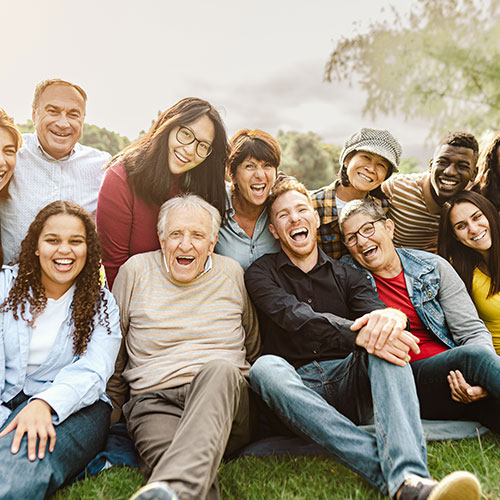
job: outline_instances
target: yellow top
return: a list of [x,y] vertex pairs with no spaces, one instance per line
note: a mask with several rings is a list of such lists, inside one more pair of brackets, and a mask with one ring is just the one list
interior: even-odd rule
[[474,271],[472,287],[472,296],[479,315],[492,335],[493,344],[498,355],[500,355],[500,292],[491,297],[486,298],[490,287],[490,278],[477,268]]

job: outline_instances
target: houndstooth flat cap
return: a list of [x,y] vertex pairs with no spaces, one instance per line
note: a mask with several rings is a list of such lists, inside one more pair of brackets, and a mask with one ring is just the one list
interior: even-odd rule
[[356,151],[365,151],[377,154],[385,158],[393,167],[397,173],[402,153],[402,148],[400,144],[389,131],[385,130],[366,128],[362,128],[360,132],[355,133],[348,138],[345,143],[340,156],[340,165],[343,165],[346,157],[349,153]]

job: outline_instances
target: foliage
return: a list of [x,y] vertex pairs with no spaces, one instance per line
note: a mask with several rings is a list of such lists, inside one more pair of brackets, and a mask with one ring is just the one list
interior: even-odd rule
[[[220,465],[219,474],[222,500],[263,500],[272,499],[293,500],[303,499],[338,500],[380,500],[384,498],[352,472],[328,457],[292,457],[288,458],[270,457],[244,457]],[[428,455],[429,469],[433,476],[439,479],[455,470],[469,470],[478,476],[483,488],[483,499],[492,500],[500,498],[500,470],[498,466],[500,459],[500,438],[490,433],[479,438],[428,443]],[[89,478],[58,491],[50,500],[127,500],[145,481],[138,471],[125,467],[114,467],[94,477]]]
[[367,95],[364,111],[373,117],[378,113],[389,114],[399,111],[407,117],[421,116],[430,120],[433,135],[440,135],[446,130],[469,129],[478,134],[488,129],[497,129],[500,115],[500,87],[497,82],[500,71],[500,0],[416,0],[408,14],[401,16],[392,7],[390,19],[370,23],[366,33],[358,33],[348,38],[342,38],[336,45],[325,68],[325,80],[351,80],[355,74]]
[[404,157],[402,158],[398,169],[400,174],[405,174],[423,171],[428,167],[425,165],[421,165],[420,161],[415,156],[410,156],[408,157]]
[[[118,133],[90,124],[84,124],[82,136],[79,142],[82,144],[104,151],[106,151],[113,155],[117,153],[130,143],[129,138],[119,135]],[[34,126],[32,120],[28,120],[25,124],[17,124],[17,126],[22,133],[34,133]]]
[[294,131],[288,132],[278,131],[277,138],[282,151],[282,160],[280,169],[288,174],[296,177],[305,184],[308,189],[315,189],[331,183],[336,176],[339,166],[338,158],[342,149],[332,145],[322,143],[321,137],[311,131],[306,134]]
[[95,125],[84,124],[83,132],[79,143],[89,146],[108,152],[112,155],[114,155],[120,151],[130,143],[129,139],[105,128],[101,128]]

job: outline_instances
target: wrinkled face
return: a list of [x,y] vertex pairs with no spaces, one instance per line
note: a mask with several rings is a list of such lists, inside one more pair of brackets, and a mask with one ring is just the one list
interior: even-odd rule
[[0,127],[0,191],[7,185],[11,178],[13,173],[16,162],[17,143],[8,129]]
[[83,98],[76,89],[70,86],[54,84],[46,88],[40,97],[38,105],[32,116],[39,141],[44,151],[54,158],[59,159],[68,155],[81,137],[85,113],[85,104]]
[[232,178],[233,183],[238,185],[238,196],[240,196],[248,203],[252,205],[262,206],[266,201],[272,186],[276,178],[276,168],[270,164],[264,161],[257,160],[248,156],[242,163],[237,166],[236,171]]
[[348,238],[350,234],[358,231],[356,244],[348,248],[354,259],[363,267],[376,274],[380,274],[386,269],[390,268],[394,261],[399,262],[392,240],[394,225],[392,220],[380,220],[374,223],[374,232],[369,238],[362,235],[364,225],[373,221],[372,217],[368,214],[364,213],[359,213],[350,217],[344,221],[343,228],[344,239]]
[[385,179],[388,171],[391,171],[391,164],[383,157],[377,154],[362,151],[358,151],[347,161],[347,175],[351,186],[361,192],[368,192],[373,190],[380,186]]
[[169,134],[168,141],[168,164],[170,172],[174,174],[181,174],[194,168],[203,162],[205,158],[198,155],[197,148],[199,142],[205,142],[211,145],[215,136],[215,128],[213,122],[207,115],[204,115],[193,122],[185,124],[194,135],[196,139],[190,144],[183,144],[178,141],[177,134],[181,126],[174,127]]
[[41,269],[41,280],[48,298],[60,298],[71,286],[85,265],[87,256],[86,230],[84,224],[78,216],[61,213],[48,218],[40,234],[37,249],[35,253],[39,258]]
[[491,247],[492,243],[489,220],[477,206],[469,202],[464,202],[453,206],[450,213],[450,220],[455,236],[462,244],[475,250],[482,254],[487,254]]
[[458,147],[447,145],[443,145],[436,152],[431,162],[431,170],[430,172],[432,188],[437,195],[441,204],[451,198],[466,187],[469,182],[474,179],[476,172],[476,163],[477,159],[472,149],[463,147]]
[[283,250],[292,261],[296,258],[303,258],[308,256],[315,250],[317,243],[317,229],[319,226],[319,217],[317,213],[313,208],[305,195],[297,191],[292,190],[284,193],[275,200],[271,208],[270,218],[271,218],[270,230],[274,237],[279,240]]
[[168,215],[163,236],[160,240],[161,247],[171,276],[177,281],[186,283],[192,281],[203,272],[207,258],[212,254],[217,238],[211,242],[211,218],[208,212],[203,209],[187,208],[189,209],[174,209]]

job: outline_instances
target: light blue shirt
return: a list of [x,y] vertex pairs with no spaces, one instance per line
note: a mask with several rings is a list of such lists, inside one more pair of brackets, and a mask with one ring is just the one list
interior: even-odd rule
[[257,258],[269,253],[277,253],[280,249],[279,241],[275,239],[269,230],[269,218],[266,209],[262,212],[257,221],[252,238],[249,237],[233,218],[235,212],[232,203],[232,198],[230,186],[228,184],[227,189],[229,204],[228,218],[221,225],[218,235],[218,240],[214,251],[218,254],[230,257],[239,262],[245,271]]
[[20,244],[26,235],[29,226],[40,210],[48,204],[57,200],[72,201],[80,205],[94,216],[96,210],[98,193],[104,174],[102,167],[110,157],[108,153],[77,143],[69,155],[59,160],[54,159],[43,150],[35,134],[23,134],[23,147],[17,152],[17,162],[9,188],[10,198],[0,203],[1,230],[5,264],[17,258],[20,248]]
[[[107,382],[114,371],[115,362],[121,342],[118,307],[110,291],[104,290],[111,333],[109,335],[98,314],[93,318],[95,324],[91,339],[84,354],[78,357],[73,354],[72,326],[69,311],[59,330],[56,340],[46,360],[31,374],[27,376],[27,367],[32,329],[25,320],[15,320],[11,311],[0,314],[0,427],[4,424],[12,411],[3,405],[22,391],[29,396],[46,401],[56,413],[52,417],[54,425],[59,424],[75,412],[94,403],[100,399],[109,403],[109,399],[105,392]],[[17,272],[17,266],[5,266],[0,272],[0,303],[4,301],[13,285]],[[28,311],[25,316],[31,317]]]

